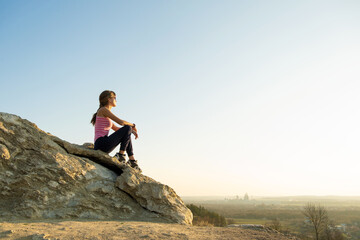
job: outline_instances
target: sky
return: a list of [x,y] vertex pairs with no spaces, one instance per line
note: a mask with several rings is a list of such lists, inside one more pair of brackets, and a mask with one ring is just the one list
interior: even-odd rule
[[36,124],[43,130],[75,144],[94,141],[94,130],[90,122],[92,114],[97,110],[99,94],[104,90],[113,90],[117,95],[117,107],[111,110],[117,117],[137,124],[139,138],[133,141],[134,153],[144,174],[172,187],[181,196],[233,196],[247,193],[251,196],[329,195],[360,195],[360,110],[360,2],[356,0],[323,1],[304,0],[298,1],[232,0],[162,0],[110,1],[80,0],[74,1],[0,0],[0,112],[15,114]]

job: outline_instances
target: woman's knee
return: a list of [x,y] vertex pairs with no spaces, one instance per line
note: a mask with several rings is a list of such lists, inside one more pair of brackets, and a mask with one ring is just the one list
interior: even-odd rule
[[132,129],[129,125],[125,125],[123,128],[125,131],[126,132],[129,134],[131,134]]

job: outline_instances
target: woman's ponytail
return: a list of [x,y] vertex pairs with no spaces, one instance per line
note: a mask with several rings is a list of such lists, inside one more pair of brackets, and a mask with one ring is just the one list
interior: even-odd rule
[[96,121],[96,117],[97,113],[96,111],[93,115],[92,119],[91,120],[92,125],[95,125]]

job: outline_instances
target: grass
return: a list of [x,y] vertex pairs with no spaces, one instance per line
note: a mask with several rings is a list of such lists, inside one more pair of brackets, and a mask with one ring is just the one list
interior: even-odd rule
[[265,225],[265,223],[269,222],[268,220],[256,219],[237,218],[231,218],[231,219],[234,223],[235,224],[250,224]]

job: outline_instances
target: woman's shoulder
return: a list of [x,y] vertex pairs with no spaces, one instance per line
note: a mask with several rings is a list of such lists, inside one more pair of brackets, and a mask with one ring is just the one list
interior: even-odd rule
[[96,117],[106,117],[106,114],[109,110],[107,108],[103,107],[101,107],[97,112]]

